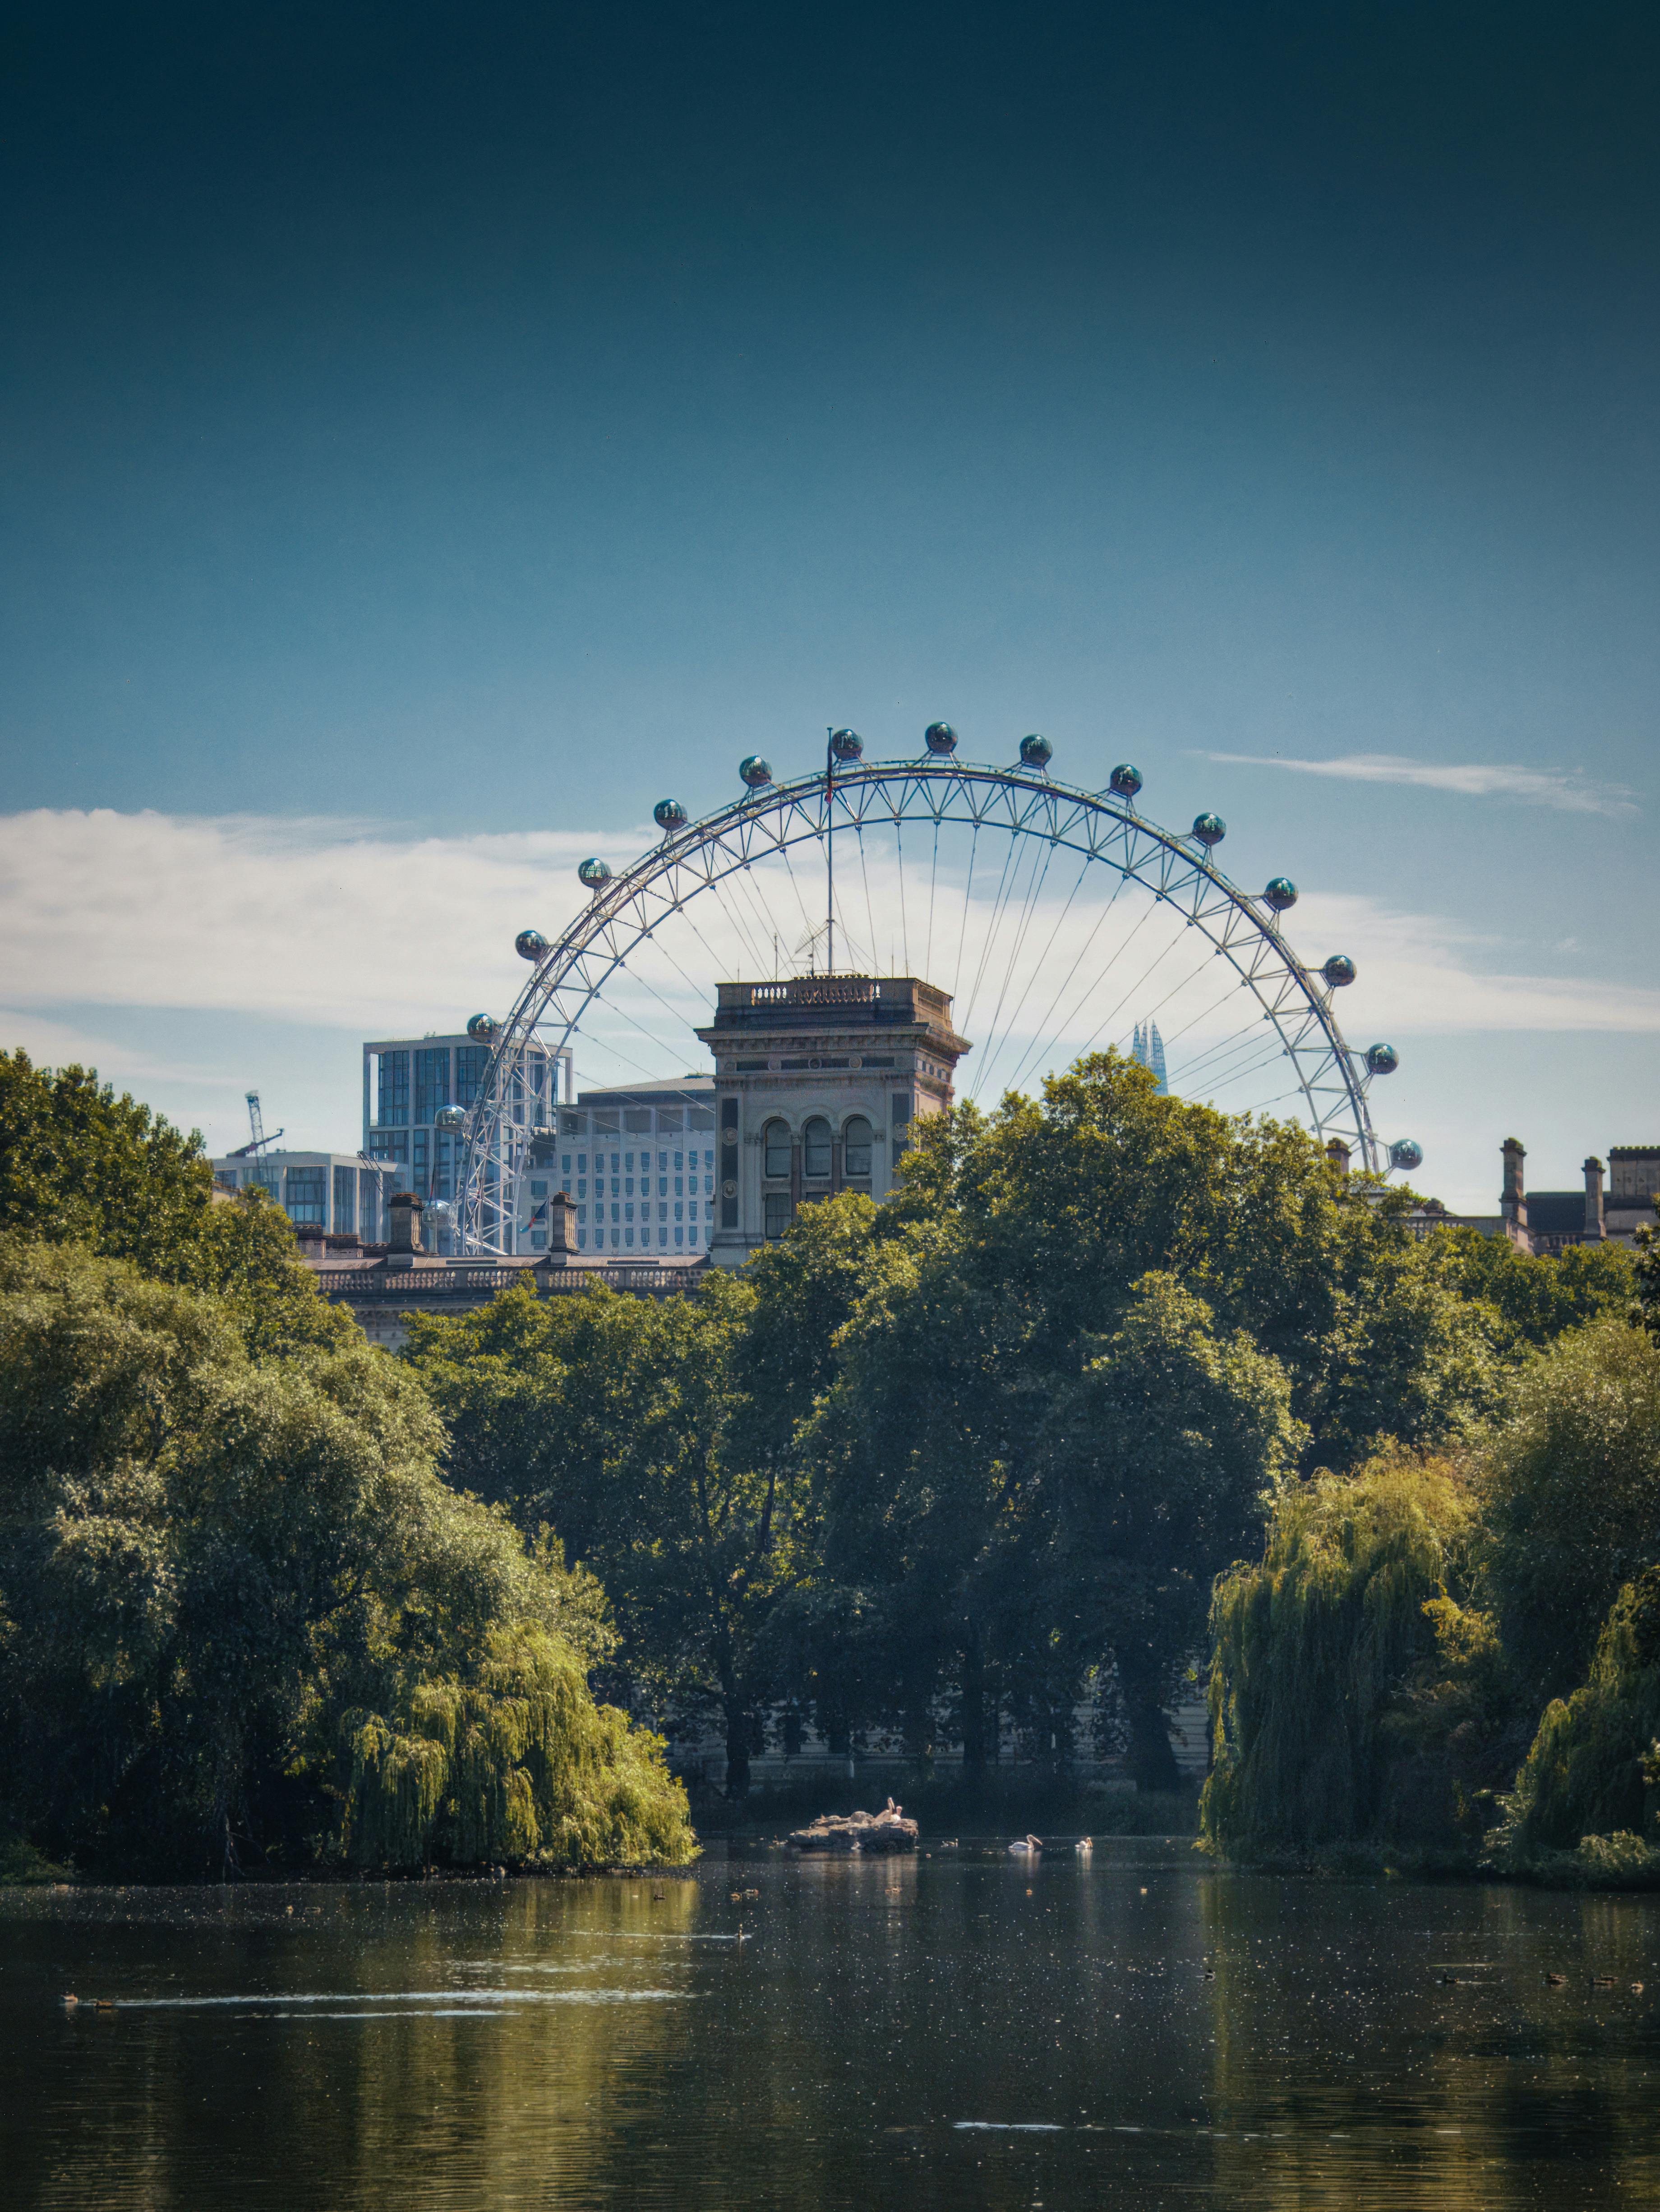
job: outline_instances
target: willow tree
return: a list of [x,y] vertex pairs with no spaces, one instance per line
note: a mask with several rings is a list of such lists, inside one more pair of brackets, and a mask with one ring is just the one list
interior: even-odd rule
[[[1551,1701],[1505,1806],[1506,1818],[1497,1840],[1513,1864],[1525,1868],[1558,1853],[1584,1851],[1592,1873],[1615,1838],[1626,1838],[1633,1848],[1619,1856],[1651,1881],[1660,1876],[1660,1568],[1651,1568],[1620,1593],[1599,1637],[1588,1680],[1567,1698]],[[1587,1847],[1588,1839],[1602,1839],[1603,1852]]]
[[1436,1656],[1435,1603],[1448,1600],[1448,1576],[1468,1542],[1473,1511],[1468,1495],[1446,1468],[1389,1454],[1346,1478],[1327,1474],[1286,1489],[1276,1504],[1261,1562],[1238,1566],[1218,1585],[1211,1616],[1213,1768],[1201,1802],[1201,1835],[1211,1847],[1231,1856],[1316,1853],[1382,1837],[1387,1812],[1390,1765],[1402,1752],[1394,1724],[1408,1678]]
[[[360,1827],[373,1790],[355,1774],[356,1746],[378,1717],[390,1740],[410,1716],[460,1697],[465,1721],[429,1844],[440,1850],[503,1840],[489,1805],[529,1796],[538,1807],[537,1847],[564,1858],[618,1838],[649,1833],[664,1856],[689,1848],[682,1812],[653,1746],[593,1710],[582,1673],[608,1633],[592,1583],[565,1570],[551,1542],[528,1543],[502,1515],[447,1487],[435,1469],[442,1430],[414,1380],[361,1340],[253,1359],[235,1308],[68,1247],[0,1241],[0,1820],[57,1856],[179,1875],[331,1850],[341,1822]],[[571,1744],[549,1764],[562,1727]]]

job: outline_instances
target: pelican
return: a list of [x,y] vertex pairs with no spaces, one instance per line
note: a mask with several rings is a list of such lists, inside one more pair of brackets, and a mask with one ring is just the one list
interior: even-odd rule
[[1029,1833],[1024,1839],[1012,1842],[1007,1846],[1010,1854],[1023,1856],[1040,1854],[1043,1847],[1042,1841],[1034,1835]]
[[1093,1844],[1091,1837],[1085,1835],[1077,1841],[1074,1846],[1075,1852],[1081,1856],[1090,1856],[1092,1853]]

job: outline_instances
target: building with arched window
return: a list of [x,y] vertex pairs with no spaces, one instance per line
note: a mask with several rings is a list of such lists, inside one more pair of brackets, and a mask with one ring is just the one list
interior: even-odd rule
[[971,1047],[952,1027],[950,995],[915,977],[830,975],[763,983],[721,983],[714,1020],[697,1033],[714,1056],[714,1103],[718,1123],[714,1218],[708,1254],[717,1265],[739,1266],[751,1249],[782,1235],[800,1206],[851,1188],[881,1200],[893,1187],[898,1161],[917,1121],[946,1110],[952,1102],[956,1062]]

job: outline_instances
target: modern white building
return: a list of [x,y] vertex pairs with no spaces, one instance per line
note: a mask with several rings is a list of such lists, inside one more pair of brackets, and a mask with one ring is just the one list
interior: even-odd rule
[[715,1152],[713,1079],[695,1076],[584,1092],[558,1110],[557,1124],[532,1138],[515,1206],[515,1250],[534,1255],[547,1249],[547,1206],[553,1194],[562,1191],[574,1200],[578,1250],[617,1259],[704,1256],[708,1249],[714,1201]]
[[[396,1187],[411,1192],[427,1203],[453,1204],[462,1136],[435,1126],[438,1112],[447,1105],[471,1106],[478,1094],[489,1058],[491,1045],[465,1033],[366,1042],[362,1048],[363,1151],[393,1168]],[[559,1099],[561,1067],[567,1094],[571,1080],[569,1048],[556,1054],[533,1040],[522,1056],[523,1114],[529,1127],[551,1127]],[[453,1250],[452,1233],[446,1224],[428,1236],[430,1247],[443,1255]]]
[[257,1186],[265,1188],[297,1228],[317,1230],[333,1238],[354,1237],[365,1245],[384,1243],[387,1232],[386,1202],[396,1185],[392,1170],[363,1155],[269,1148],[255,1157],[236,1152],[210,1161],[216,1182],[235,1190]]

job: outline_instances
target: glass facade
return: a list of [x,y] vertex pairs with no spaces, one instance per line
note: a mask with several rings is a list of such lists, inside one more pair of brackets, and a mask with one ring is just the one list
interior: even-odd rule
[[415,1121],[419,1124],[432,1124],[439,1109],[450,1103],[450,1051],[448,1047],[417,1048],[414,1054]]
[[410,1119],[410,1054],[406,1050],[386,1051],[378,1055],[378,1073],[376,1122],[382,1127],[408,1126]]
[[336,1235],[355,1233],[356,1223],[356,1170],[350,1167],[337,1166],[333,1171],[333,1218],[330,1225]]
[[286,1210],[292,1222],[325,1228],[327,1224],[328,1175],[325,1167],[289,1167],[286,1172]]

